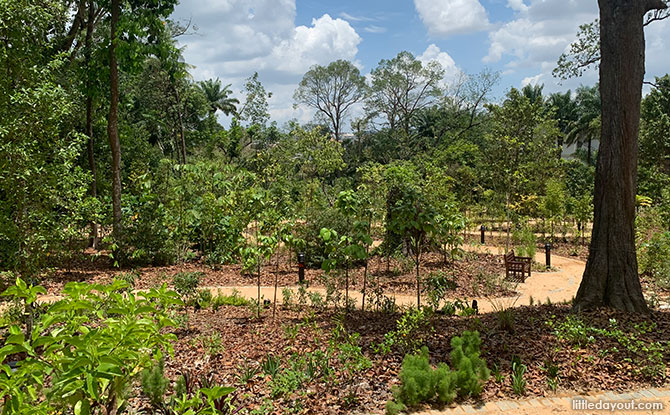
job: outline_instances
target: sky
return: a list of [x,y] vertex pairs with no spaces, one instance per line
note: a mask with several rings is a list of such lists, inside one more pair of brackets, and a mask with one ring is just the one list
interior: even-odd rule
[[[271,117],[281,125],[292,118],[304,123],[313,120],[314,110],[294,105],[293,94],[304,73],[313,65],[325,65],[337,59],[351,60],[365,75],[375,68],[381,59],[391,59],[402,51],[409,51],[424,62],[436,60],[445,68],[447,83],[462,73],[470,75],[486,70],[500,72],[500,79],[491,97],[495,101],[502,99],[509,88],[543,83],[545,93],[573,90],[580,85],[593,85],[597,80],[596,70],[589,72],[580,78],[561,82],[550,75],[558,58],[575,38],[579,25],[593,21],[598,15],[597,0],[181,0],[172,17],[182,23],[191,22],[190,33],[179,38],[186,62],[192,65],[191,73],[196,81],[219,77],[224,84],[230,84],[235,96],[243,101],[242,89],[245,79],[257,72],[262,83],[273,95],[269,102]],[[660,21],[646,27],[647,80],[670,72],[670,21]]]

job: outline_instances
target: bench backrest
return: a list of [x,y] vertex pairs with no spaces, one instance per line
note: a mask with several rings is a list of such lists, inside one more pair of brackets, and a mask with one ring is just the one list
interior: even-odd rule
[[505,256],[505,262],[509,262],[514,261],[515,257],[515,254],[513,250],[510,250]]

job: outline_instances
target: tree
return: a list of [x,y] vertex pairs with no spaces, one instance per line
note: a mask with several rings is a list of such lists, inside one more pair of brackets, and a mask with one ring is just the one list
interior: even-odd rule
[[210,113],[213,114],[218,110],[227,115],[231,114],[236,115],[237,113],[237,109],[236,105],[239,104],[239,100],[235,98],[230,97],[232,90],[230,89],[231,83],[221,88],[221,80],[217,78],[216,80],[211,79],[200,82],[200,87],[204,93],[210,105]]
[[408,243],[415,266],[415,273],[417,288],[417,308],[420,308],[421,290],[420,265],[421,257],[427,238],[435,232],[435,228],[437,213],[433,206],[427,203],[427,198],[416,188],[412,186],[404,188],[400,197],[391,208],[393,215],[393,220],[386,225],[395,232],[403,236]]
[[505,207],[508,225],[508,245],[510,235],[511,207],[525,196],[538,195],[544,193],[544,183],[555,173],[558,162],[557,154],[561,150],[556,147],[557,138],[560,134],[555,121],[545,110],[544,104],[537,102],[533,103],[517,89],[512,88],[501,106],[488,105],[492,118],[491,131],[485,137],[485,147],[483,151],[487,158],[488,167],[484,179],[494,192],[493,196],[499,200]]
[[639,127],[642,86],[644,75],[644,56],[645,47],[643,18],[648,11],[665,9],[667,5],[660,0],[600,0],[600,92],[602,105],[601,134],[601,144],[597,161],[594,203],[594,224],[588,260],[581,284],[574,302],[574,310],[582,310],[605,306],[632,312],[649,312],[643,295],[639,278],[635,242],[635,213],[638,145],[637,140]]
[[136,0],[129,2],[118,0],[111,0],[109,25],[110,29],[109,48],[109,79],[110,97],[107,130],[112,159],[112,175],[113,237],[120,242],[122,238],[122,216],[121,195],[122,191],[121,168],[121,149],[119,131],[119,62],[129,67],[137,66],[137,62],[147,54],[146,43],[155,43],[159,38],[160,34],[165,28],[165,18],[171,14],[177,0]]
[[524,96],[529,99],[530,102],[534,104],[537,103],[544,103],[545,99],[543,95],[543,91],[544,85],[540,84],[532,85],[533,84],[528,84],[523,87],[521,91]]
[[[577,39],[571,44],[568,52],[560,55],[556,67],[553,71],[554,76],[564,80],[570,78],[582,76],[585,71],[592,67],[598,67],[601,58],[600,41],[600,23],[598,19],[593,22],[580,25],[577,35]],[[670,12],[667,8],[670,1],[666,0],[658,0],[665,4],[663,8],[658,8],[648,11],[644,19],[644,27],[654,22],[664,20],[670,17]]]
[[272,97],[272,93],[266,91],[258,78],[258,73],[256,72],[251,77],[247,78],[244,88],[246,95],[245,103],[239,113],[241,119],[247,121],[252,125],[257,125],[264,128],[271,117],[268,111],[268,104],[267,100]]
[[109,53],[110,87],[110,98],[107,129],[109,143],[112,156],[112,193],[113,215],[113,236],[117,241],[121,241],[122,212],[121,201],[121,151],[118,124],[119,90],[119,78],[117,58],[117,48],[119,40],[119,34],[117,30],[120,18],[121,10],[120,0],[111,0],[110,37]]
[[587,148],[587,164],[592,166],[592,143],[600,134],[600,123],[601,103],[599,89],[599,85],[591,87],[583,87],[578,88],[575,101],[579,117],[572,123],[566,137],[566,143],[569,145],[575,144],[579,146],[586,144]]
[[640,159],[639,163],[640,177],[638,188],[638,193],[651,197],[658,202],[662,197],[663,189],[670,188],[670,134],[667,133],[670,129],[670,75],[655,79],[655,85],[642,102],[642,111],[640,131]]
[[[572,98],[570,89],[566,93],[559,93],[559,92],[551,94],[546,104],[553,109],[554,118],[558,121],[558,127],[562,134],[558,139],[557,144],[558,148],[563,148],[564,140],[564,135],[570,131],[572,123],[576,121],[578,117],[577,106],[576,102]],[[561,154],[557,155],[560,159]]]
[[371,73],[372,82],[370,95],[367,101],[368,112],[383,114],[386,118],[390,129],[394,131],[400,126],[408,137],[412,119],[417,112],[433,104],[442,93],[439,83],[444,76],[444,69],[436,60],[424,65],[409,52],[403,51],[391,60],[382,60],[377,67]]
[[364,98],[366,90],[365,78],[361,75],[359,70],[351,62],[344,60],[338,60],[325,67],[316,64],[305,74],[294,94],[294,99],[297,103],[304,104],[315,109],[328,119],[336,139],[340,138],[342,126],[348,112],[353,105],[359,102]]

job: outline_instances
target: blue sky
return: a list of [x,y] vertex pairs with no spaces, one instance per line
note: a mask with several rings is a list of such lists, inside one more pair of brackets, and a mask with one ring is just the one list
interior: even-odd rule
[[[437,60],[445,67],[448,83],[461,73],[475,74],[487,68],[502,74],[492,98],[500,99],[509,88],[538,83],[544,84],[546,92],[561,91],[596,82],[597,74],[593,71],[580,78],[560,83],[550,75],[558,57],[571,43],[580,24],[593,21],[597,16],[597,0],[402,0],[182,0],[172,17],[179,21],[190,21],[198,30],[179,39],[186,61],[194,66],[192,73],[196,80],[219,78],[230,85],[241,100],[243,80],[258,70],[260,80],[274,94],[270,104],[272,118],[281,124],[294,118],[304,122],[312,120],[313,110],[293,106],[292,94],[303,75],[313,64],[326,65],[335,59],[349,59],[357,65],[365,75],[382,59],[391,59],[400,51],[407,50],[423,61]],[[670,72],[670,21],[656,22],[647,28],[647,75],[649,79]]]

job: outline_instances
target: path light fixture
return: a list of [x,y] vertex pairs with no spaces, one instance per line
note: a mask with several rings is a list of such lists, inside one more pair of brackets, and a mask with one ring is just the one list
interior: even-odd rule
[[305,279],[305,254],[304,252],[300,252],[299,254],[298,252],[298,268],[299,284],[303,284]]
[[486,227],[483,225],[482,224],[480,230],[481,232],[480,241],[483,246],[485,243],[485,235]]
[[552,244],[548,242],[546,243],[545,244],[546,264],[546,268],[549,269],[551,268],[551,252]]

